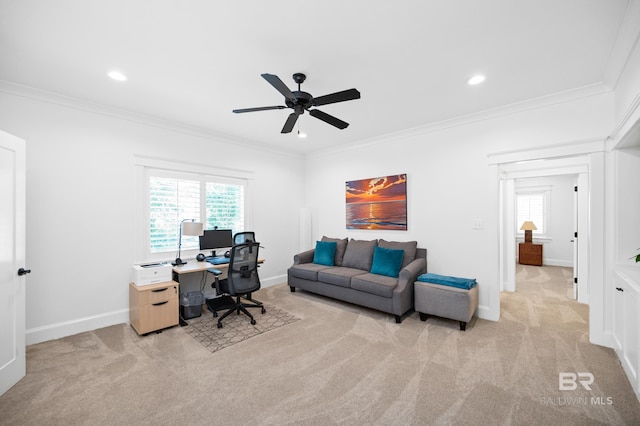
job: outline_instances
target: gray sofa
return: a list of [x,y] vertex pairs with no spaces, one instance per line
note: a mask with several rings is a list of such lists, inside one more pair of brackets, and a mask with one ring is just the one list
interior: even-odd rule
[[[294,256],[294,263],[288,270],[288,282],[291,292],[295,292],[296,288],[385,312],[394,315],[397,323],[401,322],[404,314],[414,308],[414,283],[419,275],[426,273],[426,249],[417,248],[417,242],[396,242],[381,240],[352,240],[323,237],[321,242],[336,242],[336,247],[332,265],[314,263],[315,249],[305,251]],[[402,261],[396,276],[370,272],[379,272],[380,259],[386,248],[386,253],[403,250]],[[383,249],[377,251],[376,246]]]

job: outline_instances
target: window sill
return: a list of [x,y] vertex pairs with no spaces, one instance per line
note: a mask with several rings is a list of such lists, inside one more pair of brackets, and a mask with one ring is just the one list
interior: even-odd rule
[[[540,236],[542,237],[535,237],[534,235],[533,239],[533,243],[541,244],[550,243],[552,242],[552,239],[548,237]],[[518,236],[516,238],[516,242],[521,243],[519,242],[524,242],[524,237]]]

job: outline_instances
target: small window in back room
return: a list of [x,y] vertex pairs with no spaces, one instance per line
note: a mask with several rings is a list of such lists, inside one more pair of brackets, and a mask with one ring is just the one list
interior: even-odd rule
[[545,192],[533,192],[529,193],[518,193],[516,196],[516,231],[518,235],[523,235],[525,232],[519,229],[525,221],[530,221],[534,223],[537,229],[533,231],[533,234],[540,236],[545,234],[547,201],[546,200],[547,198]]

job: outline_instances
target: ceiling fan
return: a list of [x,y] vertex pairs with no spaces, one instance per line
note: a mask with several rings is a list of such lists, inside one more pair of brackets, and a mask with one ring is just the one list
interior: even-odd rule
[[269,74],[265,73],[260,75],[285,97],[285,102],[286,106],[282,105],[241,109],[234,109],[233,113],[240,113],[279,109],[291,108],[294,112],[289,115],[280,133],[291,133],[299,116],[308,111],[310,115],[323,121],[340,129],[345,129],[349,124],[337,118],[317,109],[310,109],[310,108],[334,103],[358,99],[360,98],[360,92],[354,88],[314,98],[311,94],[301,91],[300,86],[306,79],[306,74],[298,73],[293,74],[293,79],[298,85],[298,91],[291,91],[282,81],[277,75]]

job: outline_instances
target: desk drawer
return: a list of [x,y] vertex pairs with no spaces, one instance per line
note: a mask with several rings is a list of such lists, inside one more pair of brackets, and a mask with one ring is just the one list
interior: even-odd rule
[[178,324],[178,298],[174,298],[167,301],[159,302],[152,304],[140,306],[139,311],[139,328],[138,332],[141,334],[173,326]]
[[139,303],[141,306],[144,305],[155,304],[160,302],[164,302],[169,300],[178,298],[178,288],[177,284],[172,286],[167,286],[163,288],[157,288],[157,289],[141,291],[139,295]]

